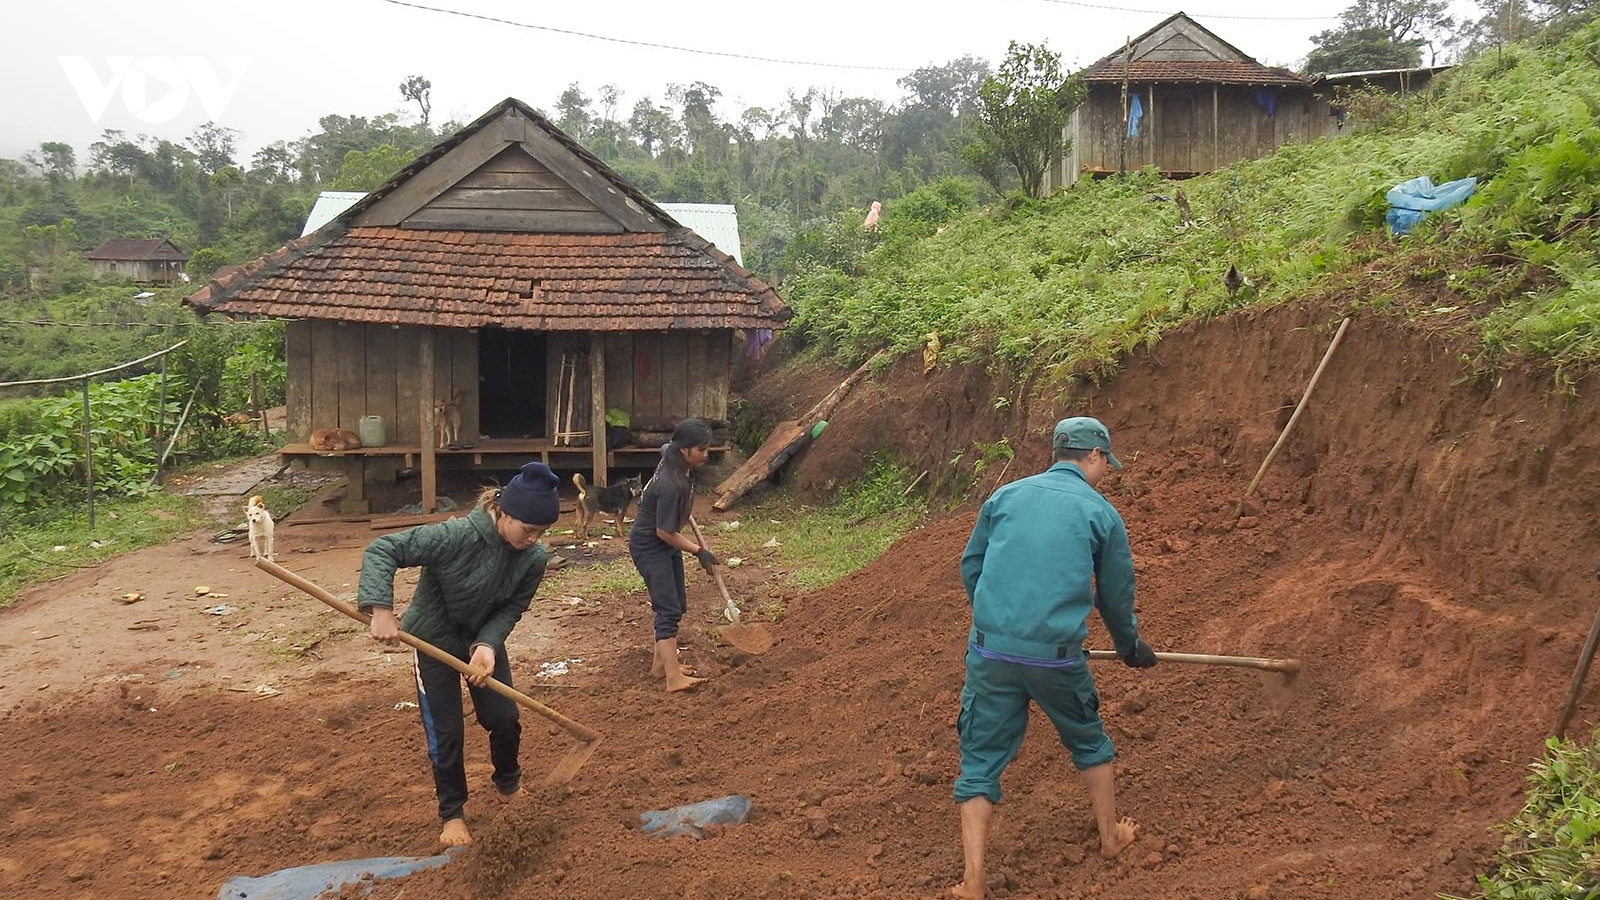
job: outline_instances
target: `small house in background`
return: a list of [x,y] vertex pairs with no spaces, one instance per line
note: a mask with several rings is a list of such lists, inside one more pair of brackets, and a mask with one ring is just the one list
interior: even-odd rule
[[138,283],[168,285],[187,281],[184,270],[189,257],[167,239],[115,239],[106,241],[82,256],[91,263],[93,277],[116,276],[127,277]]
[[[509,98],[414,161],[369,195],[320,199],[305,235],[267,256],[217,276],[184,301],[199,313],[286,318],[287,459],[343,466],[349,481],[346,512],[367,512],[366,485],[416,466],[422,475],[422,510],[433,509],[437,465],[506,470],[536,457],[565,470],[587,470],[603,485],[611,468],[649,466],[673,424],[686,417],[726,420],[733,358],[744,332],[781,328],[791,312],[774,291],[723,250],[640,192],[530,107]],[[359,432],[375,418],[383,423],[383,443],[332,452],[312,445],[313,433],[334,427]],[[461,439],[441,447],[439,405],[451,405]],[[627,421],[625,446],[612,439],[616,422]]]
[[1344,131],[1348,120],[1349,102],[1352,96],[1362,92],[1374,91],[1406,96],[1426,89],[1432,84],[1434,76],[1451,68],[1448,64],[1414,67],[1332,73],[1313,76],[1314,91],[1326,108],[1332,132]]
[[1069,151],[1047,176],[1048,189],[1070,186],[1081,176],[1140,170],[1149,165],[1174,178],[1212,172],[1235,161],[1263,156],[1286,144],[1313,139],[1331,131],[1326,103],[1315,96],[1311,80],[1284,68],[1264,66],[1179,11],[1082,71],[1088,98],[1072,115],[1065,132],[1072,142]]

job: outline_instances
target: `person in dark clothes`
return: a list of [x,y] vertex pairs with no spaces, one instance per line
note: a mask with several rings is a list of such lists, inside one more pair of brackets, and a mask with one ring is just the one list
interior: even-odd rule
[[654,634],[651,675],[664,678],[667,692],[688,690],[706,679],[691,677],[691,669],[678,663],[677,639],[680,621],[687,607],[683,553],[691,553],[708,572],[719,562],[710,550],[679,531],[688,525],[693,503],[693,473],[708,462],[712,430],[698,419],[687,419],[676,427],[671,441],[662,448],[661,460],[641,496],[629,537],[629,554],[646,584],[654,614]]
[[[518,759],[521,729],[516,703],[486,687],[488,675],[510,686],[510,665],[505,646],[508,635],[529,606],[545,572],[548,553],[538,540],[559,515],[558,478],[544,463],[529,462],[501,489],[486,489],[469,515],[377,538],[364,551],[358,590],[358,608],[371,614],[370,633],[385,644],[397,641],[401,629],[468,662],[479,673],[466,679],[478,723],[488,732],[494,784],[502,798],[518,794],[522,775]],[[418,699],[435,784],[443,845],[457,846],[472,842],[462,813],[468,794],[462,754],[464,731],[459,673],[448,665],[418,653],[414,660]],[[413,597],[398,622],[393,611],[393,581],[398,568],[423,567]]]

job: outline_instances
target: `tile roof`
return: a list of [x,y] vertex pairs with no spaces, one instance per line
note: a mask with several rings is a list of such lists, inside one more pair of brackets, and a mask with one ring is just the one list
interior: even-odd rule
[[1188,82],[1251,85],[1281,85],[1310,84],[1309,80],[1286,69],[1261,65],[1253,61],[1176,61],[1136,60],[1126,67],[1120,59],[1106,58],[1085,69],[1082,77],[1089,83],[1121,83],[1125,78],[1132,83]]
[[427,230],[392,227],[354,227],[333,238],[314,233],[234,271],[223,273],[185,300],[198,312],[447,327],[494,327],[550,331],[770,328],[781,325],[792,313],[771,288],[693,232],[681,228],[663,232],[608,234],[536,234]]
[[83,254],[83,258],[91,260],[150,261],[186,261],[189,257],[165,239],[114,239],[105,241],[93,250]]

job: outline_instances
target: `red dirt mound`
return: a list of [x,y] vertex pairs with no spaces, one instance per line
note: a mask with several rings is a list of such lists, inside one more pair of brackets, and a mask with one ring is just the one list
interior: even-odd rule
[[[1322,382],[1318,397],[1245,518],[1237,501],[1326,342],[1322,318],[1284,309],[1253,321],[1221,321],[1169,339],[1105,390],[992,402],[1004,379],[924,378],[903,365],[844,404],[795,477],[825,480],[875,448],[856,434],[939,435],[935,446],[898,445],[910,465],[947,467],[954,450],[1007,435],[1018,452],[1006,480],[1043,467],[1042,435],[1059,415],[1090,410],[1108,421],[1127,470],[1101,487],[1126,516],[1135,551],[1143,632],[1158,649],[1302,658],[1306,671],[1287,690],[1278,675],[1170,665],[1141,673],[1108,662],[1095,669],[1118,756],[1119,806],[1145,826],[1133,850],[1112,863],[1098,859],[1085,794],[1047,724],[1038,718],[1006,784],[992,842],[993,896],[1074,898],[1427,897],[1437,890],[1466,891],[1497,843],[1491,827],[1518,807],[1525,764],[1537,756],[1592,611],[1600,432],[1595,403],[1548,400],[1536,375],[1458,385],[1453,356],[1386,322],[1358,322]],[[582,680],[538,695],[607,738],[567,791],[535,796],[506,811],[477,798],[467,810],[480,843],[458,864],[375,890],[373,897],[475,898],[530,898],[931,897],[959,879],[960,862],[950,785],[957,766],[953,728],[967,615],[956,566],[973,519],[970,511],[930,522],[865,569],[820,592],[791,597],[772,652],[750,659],[715,644],[706,627],[719,604],[703,578],[692,584],[688,659],[716,678],[698,693],[665,697],[644,676],[644,615],[636,598],[608,598],[604,614],[524,622],[540,656],[517,655],[519,685],[539,657],[589,656]],[[0,732],[0,763],[15,774],[0,838],[0,895],[212,897],[224,877],[337,858],[430,852],[436,827],[416,723],[390,706],[407,695],[403,676],[370,667],[352,674],[313,676],[287,699],[198,692],[137,705],[99,684],[66,703],[11,715]],[[704,841],[654,839],[638,832],[638,813],[733,792],[753,798],[751,822]],[[529,718],[524,755],[531,772],[563,752],[571,740]],[[783,595],[751,568],[737,569],[732,590],[746,598]],[[481,735],[469,728],[469,777],[477,796],[488,789]],[[1600,688],[1589,688],[1583,714],[1600,709]]]

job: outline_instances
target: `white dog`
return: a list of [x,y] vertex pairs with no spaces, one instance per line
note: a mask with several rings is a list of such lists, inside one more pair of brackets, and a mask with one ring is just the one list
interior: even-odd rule
[[264,558],[273,562],[275,524],[260,495],[250,497],[246,507],[246,513],[249,529],[249,540],[252,559]]

